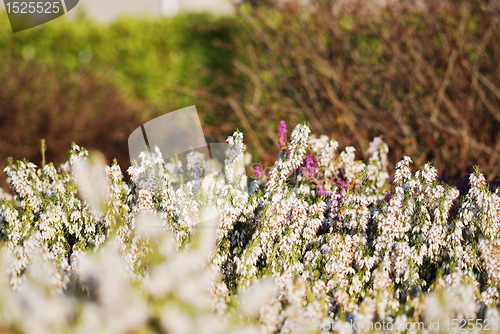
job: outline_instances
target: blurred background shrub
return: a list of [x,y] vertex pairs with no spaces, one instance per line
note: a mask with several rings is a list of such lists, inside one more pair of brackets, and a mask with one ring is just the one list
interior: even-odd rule
[[500,173],[500,31],[498,2],[485,0],[433,1],[389,1],[387,6],[373,7],[376,2],[319,0],[304,6],[273,0],[240,7],[239,16],[245,24],[244,34],[238,36],[239,48],[245,50],[246,58],[235,60],[235,66],[243,79],[236,84],[244,86],[234,91],[220,104],[228,106],[239,119],[246,132],[258,134],[260,152],[265,152],[276,140],[273,129],[278,120],[285,119],[293,124],[303,120],[309,121],[315,134],[326,134],[365,152],[372,137],[381,135],[390,147],[392,160],[397,161],[405,154],[411,156],[419,167],[429,160],[445,175],[456,180],[472,165],[478,164],[491,180]]
[[109,83],[104,75],[98,75],[86,69],[80,69],[63,75],[49,66],[33,61],[27,62],[17,60],[9,62],[9,68],[1,67],[0,72],[0,81],[2,85],[0,92],[0,132],[4,135],[0,136],[0,143],[3,168],[8,157],[21,160],[25,158],[38,163],[42,160],[41,147],[41,139],[46,139],[47,149],[45,153],[47,161],[61,162],[73,142],[88,148],[100,150],[108,153],[108,157],[117,157],[122,164],[128,162],[128,153],[126,149],[128,134],[139,124],[140,104],[128,99],[116,87]]
[[[74,71],[85,69],[102,72],[107,72],[112,82],[131,96],[166,110],[172,107],[181,107],[193,100],[189,97],[164,91],[167,85],[178,85],[183,87],[196,88],[210,84],[214,75],[230,72],[234,50],[230,44],[234,27],[230,18],[218,18],[208,14],[197,14],[193,13],[180,15],[170,18],[155,19],[124,17],[108,25],[94,23],[83,16],[76,20],[62,19],[14,35],[6,26],[0,33],[0,55],[2,59],[2,66],[7,67],[8,61],[17,60],[29,61],[34,60],[50,66],[55,70]],[[149,108],[146,113],[152,112]]]
[[430,159],[442,174],[456,181],[475,163],[491,179],[500,174],[500,38],[499,11],[492,0],[399,1],[375,8],[372,2],[360,1],[320,0],[302,6],[285,1],[242,2],[234,17],[217,17],[207,14],[183,14],[170,18],[154,19],[125,17],[107,25],[97,24],[84,17],[73,20],[61,19],[14,35],[5,25],[0,32],[0,72],[2,87],[0,94],[0,124],[3,135],[0,144],[0,161],[3,166],[8,155],[40,162],[40,139],[47,138],[48,157],[55,162],[63,161],[71,141],[103,151],[109,159],[118,157],[123,167],[128,163],[127,137],[134,128],[155,116],[196,103],[209,141],[223,141],[237,127],[243,130],[255,160],[271,162],[276,158],[276,124],[282,119],[293,125],[307,120],[316,134],[326,134],[365,153],[371,138],[381,135],[391,149],[390,157],[394,163],[405,154],[411,156],[419,167]]

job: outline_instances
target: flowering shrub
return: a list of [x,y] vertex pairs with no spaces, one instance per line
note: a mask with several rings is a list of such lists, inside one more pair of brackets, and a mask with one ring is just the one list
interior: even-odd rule
[[491,192],[479,170],[470,175],[470,190],[463,197],[455,187],[439,182],[436,169],[428,164],[413,174],[409,156],[398,162],[393,177],[388,174],[388,146],[376,137],[366,153],[366,161],[356,161],[354,148],[348,147],[339,152],[339,143],[325,136],[314,137],[306,125],[297,125],[288,141],[285,123],[279,125],[279,158],[266,174],[257,165],[251,178],[238,171],[244,159],[243,135],[237,132],[229,138],[224,169],[215,172],[199,153],[188,154],[186,167],[180,161],[165,162],[158,150],[142,153],[141,161],[127,169],[131,182],[126,182],[117,163],[106,167],[101,157],[74,146],[67,162],[57,170],[51,163],[40,167],[26,162],[11,162],[6,171],[14,197],[4,195],[0,207],[3,243],[0,264],[3,270],[0,276],[0,329],[7,332],[97,332],[114,333],[135,332],[202,333],[260,332],[275,333],[334,331],[364,333],[389,330],[404,332],[447,332],[460,329],[494,332],[500,328],[500,191]]

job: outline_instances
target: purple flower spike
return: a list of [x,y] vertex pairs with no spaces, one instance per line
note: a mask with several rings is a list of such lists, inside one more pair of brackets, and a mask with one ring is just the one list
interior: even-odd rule
[[320,184],[317,184],[317,188],[316,190],[318,195],[321,196],[325,196],[327,193],[326,189]]
[[284,122],[283,120],[279,122],[278,131],[278,146],[280,150],[281,151],[287,150],[286,149],[287,143],[287,127],[285,121]]
[[334,182],[343,189],[344,189],[344,190],[348,188],[348,186],[349,186],[347,182],[341,179],[339,179]]
[[333,220],[337,217],[339,209],[345,198],[346,194],[345,188],[341,186],[337,186],[334,190],[331,196],[331,207],[330,216]]
[[255,165],[253,168],[255,175],[256,178],[259,179],[261,178],[263,174],[260,165]]
[[317,160],[315,156],[311,155],[307,155],[304,163],[304,167],[302,169],[302,176],[305,178],[313,178],[316,176],[317,172]]
[[392,191],[390,190],[388,190],[384,198],[384,201],[389,202],[390,198],[391,200]]

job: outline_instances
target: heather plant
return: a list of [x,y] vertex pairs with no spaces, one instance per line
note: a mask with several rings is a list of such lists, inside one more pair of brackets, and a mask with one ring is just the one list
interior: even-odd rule
[[282,333],[299,332],[315,333],[326,332],[365,333],[391,331],[418,333],[464,331],[500,332],[500,190],[492,191],[477,168],[469,177],[469,191],[463,197],[456,188],[441,182],[436,169],[429,163],[414,172],[411,158],[405,157],[395,165],[393,176],[389,174],[388,146],[378,137],[369,144],[365,161],[356,160],[353,146],[340,149],[340,143],[325,136],[312,135],[308,125],[298,124],[287,139],[286,123],[280,123],[277,161],[265,174],[259,164],[250,178],[238,171],[245,160],[245,146],[240,131],[229,137],[224,166],[216,172],[198,151],[190,153],[184,164],[179,160],[165,161],[158,150],[143,152],[140,160],[127,170],[131,181],[126,181],[118,165],[106,166],[99,155],[73,145],[68,161],[57,169],[51,163],[38,167],[31,163],[12,160],[6,170],[13,196],[3,196],[0,206],[2,233],[0,327],[7,332],[45,331],[50,332],[138,332],[203,333],[250,332]]

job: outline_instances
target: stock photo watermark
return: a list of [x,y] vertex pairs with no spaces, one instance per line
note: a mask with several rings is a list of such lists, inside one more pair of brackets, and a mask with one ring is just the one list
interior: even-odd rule
[[132,167],[145,159],[161,159],[170,177],[171,186],[175,190],[181,188],[191,195],[200,212],[197,223],[197,227],[216,227],[218,215],[217,203],[221,195],[215,192],[216,185],[224,185],[229,191],[234,190],[244,194],[248,191],[246,174],[243,158],[233,162],[231,157],[237,154],[238,149],[227,143],[207,143],[195,105],[178,110],[173,111],[149,121],[136,129],[129,135],[128,142],[130,160]]
[[413,321],[403,321],[397,322],[382,321],[354,320],[352,319],[346,322],[336,321],[332,319],[327,319],[323,321],[304,321],[297,319],[292,319],[290,322],[290,329],[295,332],[314,331],[351,331],[355,332],[376,331],[386,331],[390,332],[397,331],[405,331],[416,332],[427,331],[431,333],[458,331],[481,331],[485,332],[494,331],[496,332],[499,328],[497,324],[488,320],[474,319],[438,319],[426,322]]
[[79,0],[31,0],[27,1],[21,0],[4,0],[5,7],[13,33],[19,32],[28,29],[44,24],[57,18],[65,14],[74,8],[79,2]]

